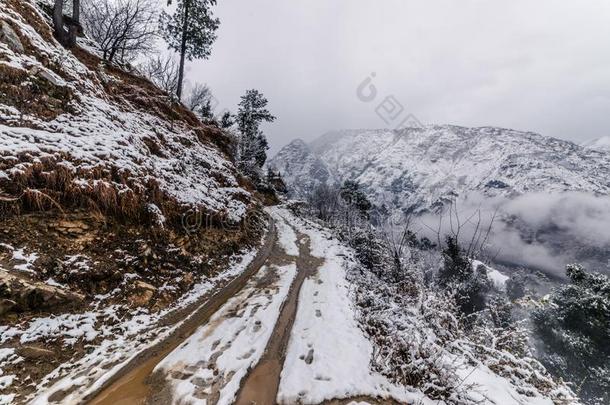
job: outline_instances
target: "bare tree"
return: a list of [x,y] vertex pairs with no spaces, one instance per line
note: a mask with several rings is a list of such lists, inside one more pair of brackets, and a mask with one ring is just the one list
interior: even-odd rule
[[66,0],[55,0],[53,10],[53,18],[54,32],[57,39],[63,46],[70,47],[76,46],[76,38],[78,33],[82,32],[82,28],[80,24],[80,0],[72,0],[72,15],[68,16],[64,14],[64,8],[67,4]]
[[[436,235],[439,248],[443,246],[443,232],[446,232],[449,237],[457,243],[461,244],[466,247],[464,251],[467,257],[473,259],[477,259],[482,256],[486,256],[486,251],[493,227],[498,214],[498,208],[493,212],[487,223],[483,218],[480,206],[475,210],[464,220],[460,217],[457,201],[452,201],[447,212],[443,212],[439,214],[438,225],[436,229],[422,222],[422,224]],[[444,229],[443,223],[448,224],[448,231]],[[466,236],[463,235],[466,231]]]
[[122,63],[133,61],[137,56],[155,50],[155,41],[158,34],[158,3],[154,0],[83,0],[82,16],[84,25],[87,33],[99,46],[103,54],[103,59],[109,62],[117,60]]
[[412,215],[401,212],[400,213],[394,212],[380,219],[378,227],[385,246],[392,258],[394,275],[397,280],[402,275],[405,268],[404,263],[405,258],[409,250],[409,247],[415,237],[415,233],[413,230],[413,219]]
[[173,99],[175,96],[178,80],[178,66],[174,58],[170,56],[155,56],[139,66],[139,69],[143,75],[154,83],[158,87],[166,92]]
[[211,120],[215,117],[213,111],[216,106],[217,102],[208,86],[198,83],[189,91],[185,104],[189,109],[199,116],[202,120],[207,121]]

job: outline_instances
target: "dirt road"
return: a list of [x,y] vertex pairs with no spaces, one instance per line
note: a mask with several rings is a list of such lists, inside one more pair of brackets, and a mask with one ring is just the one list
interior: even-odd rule
[[184,322],[164,341],[142,352],[126,365],[96,392],[84,399],[86,403],[94,405],[136,405],[145,403],[150,391],[150,386],[147,381],[156,365],[169,353],[177,347],[201,325],[207,322],[211,315],[242,288],[252,275],[258,272],[269,256],[276,242],[277,235],[274,222],[271,220],[268,233],[257,255],[245,271],[212,296],[206,295],[192,304],[182,309],[172,312],[162,321],[162,325],[172,325],[186,318]]
[[[199,307],[193,316],[164,344],[150,351],[124,370],[121,376],[89,402],[96,405],[159,404],[166,405],[171,403],[229,405],[275,405],[293,328],[298,311],[300,292],[305,281],[321,283],[318,276],[325,260],[312,255],[311,237],[301,232],[280,217],[276,217],[277,235],[272,235],[251,267],[238,279],[228,285]],[[394,404],[395,402],[363,396],[357,396],[347,399],[327,401],[322,404]],[[314,357],[312,348],[300,359],[309,365]],[[320,318],[321,312],[317,310],[314,316]]]
[[290,289],[288,297],[284,303],[270,340],[267,345],[265,353],[259,363],[250,373],[242,386],[236,401],[236,405],[267,404],[274,404],[276,398],[280,381],[280,376],[285,357],[291,330],[296,316],[299,293],[304,280],[314,274],[320,264],[321,260],[311,256],[308,237],[297,233],[299,244],[299,255],[296,260],[297,268],[297,275]]

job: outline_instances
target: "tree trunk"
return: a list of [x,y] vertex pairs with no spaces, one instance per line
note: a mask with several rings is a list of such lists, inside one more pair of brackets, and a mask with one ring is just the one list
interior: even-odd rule
[[63,5],[64,0],[55,0],[54,4],[53,13],[53,20],[55,36],[62,45],[66,45],[68,38],[67,34],[64,28]]
[[187,38],[187,32],[188,28],[189,16],[190,0],[184,0],[184,19],[183,24],[180,57],[179,74],[178,78],[177,89],[177,95],[178,101],[181,101],[184,75],[184,68],[186,52]]
[[[55,0],[53,10],[53,22],[55,35],[58,40],[63,46],[70,47],[76,45],[76,38],[81,26],[79,22],[80,16],[80,0],[73,0],[72,18],[66,21],[63,14],[63,10],[64,0]],[[66,22],[69,22],[67,31],[65,27]]]
[[72,19],[69,25],[68,47],[72,47],[76,45],[76,38],[79,33],[80,29],[80,0],[73,0]]
[[73,0],[73,4],[72,17],[75,22],[80,24],[80,0]]

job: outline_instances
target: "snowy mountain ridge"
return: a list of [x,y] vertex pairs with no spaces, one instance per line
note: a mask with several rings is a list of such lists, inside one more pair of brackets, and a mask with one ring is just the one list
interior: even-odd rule
[[606,151],[610,152],[610,136],[606,136],[598,138],[582,143],[581,145],[586,148],[589,149],[597,150]]
[[400,130],[350,130],[330,132],[307,144],[301,140],[294,141],[286,146],[269,162],[269,166],[281,171],[293,196],[304,199],[313,184],[342,182],[348,179],[358,181],[376,203],[388,203],[418,212],[437,209],[456,197],[474,191],[490,196],[512,196],[534,191],[540,192],[583,191],[606,196],[610,191],[610,156],[600,151],[584,148],[573,143],[532,133],[492,127],[470,128],[447,125],[434,125],[421,128],[407,128]]

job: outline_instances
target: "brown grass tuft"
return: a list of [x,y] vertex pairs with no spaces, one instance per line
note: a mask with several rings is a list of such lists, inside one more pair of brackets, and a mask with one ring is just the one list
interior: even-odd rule
[[32,26],[45,41],[49,42],[53,42],[54,40],[53,34],[50,26],[39,14],[28,1],[22,0],[5,0],[6,3],[25,20],[28,24]]
[[30,114],[45,120],[51,120],[55,118],[59,115],[66,112],[73,112],[71,102],[75,97],[71,88],[58,86],[40,77],[32,75],[23,70],[9,66],[4,64],[0,64],[0,103],[14,107],[25,114]]

